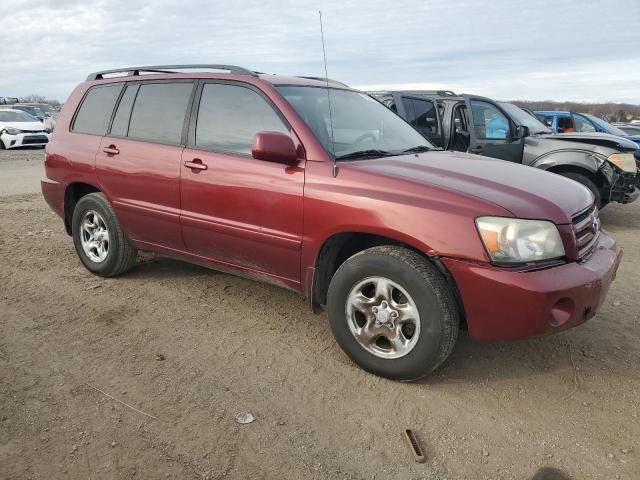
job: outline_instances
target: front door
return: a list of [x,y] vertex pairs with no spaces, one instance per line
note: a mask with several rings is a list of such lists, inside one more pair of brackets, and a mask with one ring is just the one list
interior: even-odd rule
[[521,163],[524,149],[524,138],[514,138],[515,126],[509,117],[499,105],[489,99],[481,97],[473,97],[466,95],[464,97],[470,122],[470,130],[469,152],[485,156]]
[[296,167],[252,159],[251,148],[254,135],[261,131],[276,131],[291,135],[295,143],[300,144],[290,127],[264,93],[250,85],[236,82],[206,81],[201,84],[196,95],[189,131],[189,143],[182,156],[181,179],[182,229],[188,252],[213,260],[221,266],[256,273],[288,284],[300,282],[300,253],[302,244],[304,167],[304,160]]

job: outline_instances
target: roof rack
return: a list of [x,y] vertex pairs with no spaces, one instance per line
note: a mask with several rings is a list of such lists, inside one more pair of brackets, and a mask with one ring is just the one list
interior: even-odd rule
[[121,73],[126,73],[126,76],[138,76],[142,73],[179,73],[174,70],[201,69],[225,70],[232,74],[243,75],[257,76],[256,72],[238,66],[221,64],[189,64],[185,65],[164,65],[148,66],[132,67],[116,69],[106,70],[92,73],[87,77],[87,81],[104,79],[106,75]]
[[342,82],[332,79],[324,77],[310,76],[298,76],[298,78],[302,78],[312,80],[316,80],[324,82],[327,82],[332,84],[341,86],[348,87],[348,85]]

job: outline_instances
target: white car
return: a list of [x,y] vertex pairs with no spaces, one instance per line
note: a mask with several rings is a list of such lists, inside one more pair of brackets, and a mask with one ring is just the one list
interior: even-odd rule
[[51,130],[45,127],[43,123],[36,118],[20,110],[10,109],[0,109],[0,148],[5,149],[27,146],[45,146],[51,139]]

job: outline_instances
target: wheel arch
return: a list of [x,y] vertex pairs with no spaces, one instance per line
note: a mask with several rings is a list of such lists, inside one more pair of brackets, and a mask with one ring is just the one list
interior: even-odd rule
[[416,246],[394,238],[379,234],[364,232],[350,231],[336,233],[325,240],[315,256],[315,262],[313,266],[308,291],[310,305],[315,312],[319,312],[326,303],[328,288],[334,274],[342,263],[352,256],[362,251],[375,246],[389,245],[403,247],[419,254],[433,264],[443,276],[451,289],[462,315],[462,323],[466,328],[466,318],[460,293],[455,280],[439,257],[433,254],[428,254]]
[[80,182],[73,182],[66,186],[64,196],[64,223],[67,234],[71,235],[71,221],[75,207],[80,199],[86,195],[91,193],[102,192],[99,188],[91,184]]

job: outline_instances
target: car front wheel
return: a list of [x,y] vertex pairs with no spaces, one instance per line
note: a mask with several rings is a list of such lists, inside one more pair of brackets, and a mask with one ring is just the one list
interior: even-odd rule
[[389,246],[372,247],[353,256],[339,267],[331,281],[328,294],[327,305],[329,319],[334,336],[344,351],[354,362],[367,371],[391,379],[406,381],[415,380],[428,374],[442,364],[452,351],[458,335],[460,315],[456,302],[449,286],[438,270],[424,257],[416,252],[401,247]]
[[115,276],[123,273],[130,269],[136,262],[137,252],[125,236],[118,222],[114,211],[102,193],[91,193],[81,198],[75,207],[72,220],[72,234],[76,251],[81,261],[88,270],[97,275],[105,277]]

